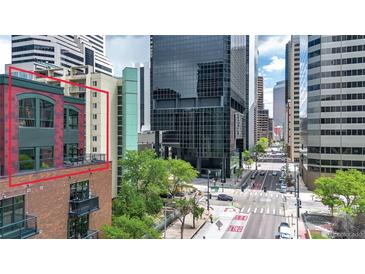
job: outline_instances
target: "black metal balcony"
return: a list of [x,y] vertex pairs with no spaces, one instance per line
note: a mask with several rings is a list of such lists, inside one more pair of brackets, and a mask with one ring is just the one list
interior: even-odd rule
[[92,153],[94,154],[88,154],[77,156],[73,156],[64,158],[64,166],[69,167],[77,166],[94,164],[105,163],[106,161],[106,155],[104,154],[96,154]]
[[23,220],[10,224],[0,227],[0,239],[23,239],[31,237],[37,234],[38,234],[37,223],[37,218],[36,216],[26,215],[24,220]]
[[95,196],[89,196],[88,198],[82,199],[75,199],[70,201],[70,210],[69,214],[72,216],[82,216],[86,214],[88,214],[99,209],[99,197]]
[[97,230],[88,230],[87,235],[81,239],[98,239],[99,237],[99,231]]

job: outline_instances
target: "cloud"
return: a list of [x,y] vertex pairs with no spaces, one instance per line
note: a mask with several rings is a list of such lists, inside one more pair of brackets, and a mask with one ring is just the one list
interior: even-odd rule
[[125,36],[114,35],[106,37],[106,54],[114,65],[115,76],[121,76],[123,68],[129,66],[133,66],[137,63],[145,63],[150,61],[150,45],[149,36],[133,35]]
[[5,64],[7,64],[11,63],[11,41],[10,36],[0,36],[0,74],[3,74],[5,71]]
[[290,40],[290,36],[272,36],[262,35],[258,37],[258,45],[259,55],[265,56],[268,55],[273,54],[271,53],[276,52],[280,51],[285,52],[285,47],[286,43]]
[[264,65],[263,68],[264,71],[271,72],[276,71],[280,71],[284,70],[285,66],[285,60],[284,58],[280,58],[277,56],[273,56],[272,58],[271,56],[271,61],[268,65]]

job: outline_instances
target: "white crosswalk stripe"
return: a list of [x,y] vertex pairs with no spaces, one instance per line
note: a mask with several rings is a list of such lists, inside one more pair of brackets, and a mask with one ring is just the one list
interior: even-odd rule
[[270,209],[268,207],[267,209],[267,214],[271,213],[270,212]]
[[274,208],[273,211],[274,216],[276,211]]
[[247,211],[247,213],[250,213],[251,208],[249,207]]
[[241,213],[243,213],[245,208],[244,206],[241,210]]
[[254,213],[256,213],[257,209],[256,207],[254,210]]
[[260,196],[262,196],[262,193],[260,193]]
[[264,210],[264,208],[261,208],[260,213],[262,214]]

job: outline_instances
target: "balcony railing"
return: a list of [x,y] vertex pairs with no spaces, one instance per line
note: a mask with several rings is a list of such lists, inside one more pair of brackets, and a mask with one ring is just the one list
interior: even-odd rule
[[0,227],[0,239],[23,239],[31,237],[37,234],[38,234],[37,225],[37,218],[36,216],[26,215],[25,219],[17,222]]
[[86,155],[77,156],[73,156],[65,158],[64,159],[64,166],[68,167],[71,166],[76,166],[92,164],[105,163],[106,161],[106,155],[104,154],[84,154]]
[[86,92],[86,88],[84,87],[72,86],[74,87],[69,88],[69,92],[72,93],[82,93]]
[[99,239],[99,231],[97,230],[88,230],[88,234],[84,237],[81,239]]
[[81,216],[97,210],[99,209],[99,197],[95,196],[88,196],[90,197],[80,200],[76,199],[70,201],[70,209],[69,214],[72,216]]

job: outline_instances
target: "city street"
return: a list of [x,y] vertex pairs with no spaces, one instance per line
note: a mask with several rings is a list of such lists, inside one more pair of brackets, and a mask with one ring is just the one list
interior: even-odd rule
[[[213,223],[207,223],[197,234],[194,238],[211,238],[234,239],[240,238],[245,239],[274,239],[278,232],[278,227],[281,222],[288,222],[292,227],[293,219],[287,212],[292,212],[295,208],[294,203],[289,203],[292,208],[288,209],[287,197],[291,194],[284,194],[280,193],[278,187],[281,166],[285,165],[276,159],[273,162],[259,162],[258,167],[258,173],[255,179],[247,178],[248,188],[243,192],[238,189],[224,189],[212,194],[212,198],[210,204],[214,221]],[[233,197],[233,202],[222,201],[216,200],[219,193],[223,193]],[[219,230],[216,223],[219,219],[223,224]],[[277,177],[272,175],[272,171],[278,171]],[[206,191],[202,184],[199,184],[199,189]],[[292,238],[294,235],[294,228],[292,228]],[[263,189],[266,188],[266,193]]]

